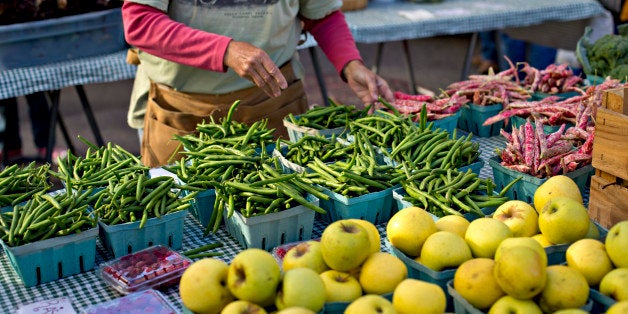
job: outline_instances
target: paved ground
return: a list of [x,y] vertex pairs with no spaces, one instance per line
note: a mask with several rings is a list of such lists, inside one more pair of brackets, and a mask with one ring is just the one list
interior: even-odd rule
[[[460,79],[464,58],[470,36],[447,36],[428,39],[410,41],[410,50],[412,54],[412,64],[415,74],[417,85],[434,91]],[[84,86],[105,142],[111,142],[120,145],[133,153],[139,154],[138,134],[125,123],[129,97],[132,85],[132,79],[110,83],[94,84]],[[402,53],[402,46],[400,42],[392,42],[384,45],[381,66],[379,72],[395,90],[409,91],[407,76],[407,66]],[[75,139],[79,135],[96,142],[84,114],[74,88],[67,88],[61,91],[61,104],[60,109],[71,137]],[[329,96],[340,103],[351,104],[358,104],[359,100],[354,96],[348,86],[338,78],[333,67],[325,58],[320,49],[316,48],[324,74]],[[301,50],[300,57],[306,68],[307,75],[305,84],[310,104],[322,104],[322,99],[312,65],[310,56],[307,50]],[[23,105],[20,109],[21,134],[26,156],[35,154],[26,105]],[[377,45],[358,45],[368,67],[372,65]],[[76,139],[74,143],[78,154],[84,152],[85,146]],[[61,133],[57,132],[57,146],[62,147],[66,145]],[[21,104],[25,99],[20,98]]]

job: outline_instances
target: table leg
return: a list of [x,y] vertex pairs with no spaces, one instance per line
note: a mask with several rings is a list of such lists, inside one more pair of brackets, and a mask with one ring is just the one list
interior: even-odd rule
[[70,152],[75,152],[75,150],[64,123],[62,118],[59,112],[59,108],[60,90],[55,90],[51,91],[48,91],[45,93],[47,102],[48,102],[50,113],[49,134],[48,139],[45,161],[52,162],[52,153],[54,149],[54,145],[56,136],[56,125],[58,121],[58,123]]
[[385,42],[381,42],[377,45],[374,63],[371,69],[375,74],[377,74],[381,64],[381,59],[384,43]]
[[417,88],[415,80],[414,72],[411,60],[411,56],[409,46],[408,40],[403,40],[403,47],[407,65],[408,67],[408,76],[410,84],[410,90],[414,95],[418,94]]
[[102,147],[104,144],[104,142],[92,110],[88,100],[86,94],[82,85],[76,85],[75,87],[81,102],[83,109],[96,140],[97,145]]
[[479,36],[477,32],[474,32],[471,37],[467,51],[467,52],[465,56],[463,67],[460,80],[463,81],[468,79],[469,71],[470,73],[471,62],[476,45]]
[[312,62],[315,72],[323,100],[323,102],[325,106],[329,106],[330,105],[326,88],[326,86],[323,75],[320,68],[320,64],[319,64],[315,47],[310,47],[308,48],[312,61]]

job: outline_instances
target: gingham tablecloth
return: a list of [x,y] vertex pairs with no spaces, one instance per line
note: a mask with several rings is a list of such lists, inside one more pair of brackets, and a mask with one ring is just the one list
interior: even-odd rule
[[[123,296],[105,283],[97,274],[95,270],[71,276],[54,281],[27,288],[23,285],[19,276],[13,269],[5,253],[1,251],[0,256],[0,309],[14,313],[19,305],[65,296],[69,298],[77,312],[91,305],[102,303]],[[220,248],[211,251],[223,252],[219,258],[229,263],[234,256],[243,249],[234,238],[230,237],[224,227],[215,234],[203,236],[203,228],[197,220],[188,214],[185,220],[183,242],[180,252],[195,248],[208,243],[221,242],[225,244]],[[501,148],[505,147],[504,140],[500,135],[489,138],[474,137],[472,140],[480,143],[481,156],[486,162],[479,175],[484,178],[492,176],[492,170],[486,161],[490,157],[494,155],[495,148]],[[99,264],[114,259],[113,255],[108,252],[97,239],[96,262],[95,260],[96,269]],[[178,294],[178,285],[162,291],[171,303],[181,310],[182,304]],[[323,222],[316,220],[313,227],[312,238],[320,237],[325,226]],[[385,224],[379,224],[378,228],[382,236],[382,249],[386,250],[383,241],[385,237]],[[463,130],[460,134],[464,134]]]

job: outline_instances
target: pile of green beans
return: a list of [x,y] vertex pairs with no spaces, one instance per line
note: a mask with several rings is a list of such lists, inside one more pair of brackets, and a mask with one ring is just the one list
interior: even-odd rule
[[497,207],[510,199],[505,194],[517,180],[515,180],[505,187],[497,195],[493,191],[495,184],[490,178],[483,179],[469,169],[465,172],[461,172],[456,169],[423,169],[412,172],[407,171],[405,177],[401,180],[401,184],[407,194],[403,199],[417,206],[422,208],[439,217],[447,215],[462,215],[466,213],[472,213],[481,217],[485,215],[481,208]]
[[88,212],[88,204],[97,196],[91,189],[68,192],[46,194],[42,193],[33,195],[26,203],[15,205],[12,210],[0,214],[0,238],[9,246],[13,247],[50,238],[78,233],[96,226],[97,219]]
[[381,110],[377,110],[375,114],[353,120],[349,123],[350,131],[350,135],[355,136],[356,133],[362,132],[367,135],[369,142],[376,147],[387,148],[396,146],[405,138],[410,134],[420,131],[419,127],[412,121],[410,117],[403,116]]
[[[180,184],[172,177],[166,176],[149,177],[144,173],[132,173],[122,178],[118,181],[111,180],[108,186],[96,193],[97,197],[94,203],[94,213],[104,224],[113,225],[130,222],[140,221],[139,228],[143,227],[148,219],[187,209],[191,205],[190,202],[199,191],[191,187]],[[183,196],[182,191],[191,191]]]
[[392,182],[398,177],[403,176],[403,173],[401,173],[391,166],[387,165],[379,165],[372,156],[358,153],[356,153],[347,161],[339,161],[332,163],[325,163],[317,158],[312,162],[308,163],[307,167],[313,171],[304,173],[302,175],[307,183],[320,185],[334,192],[347,197],[355,197],[370,193],[384,190],[393,186]]
[[292,114],[290,114],[286,117],[287,121],[299,126],[307,127],[319,130],[339,128],[347,126],[350,121],[367,116],[371,107],[370,105],[362,109],[358,109],[355,105],[344,105],[335,103],[330,99],[330,106],[317,106],[313,107],[304,113],[296,117]]
[[66,189],[95,187],[94,188],[106,186],[111,178],[120,178],[130,173],[139,172],[145,173],[149,171],[149,167],[144,166],[139,158],[117,144],[108,143],[104,146],[99,147],[91,143],[84,138],[79,136],[82,141],[88,145],[85,156],[76,156],[69,152],[65,158],[59,158],[58,163],[58,172],[50,172],[55,176],[59,178],[65,185]]
[[305,135],[296,142],[290,142],[286,141],[282,142],[286,145],[286,150],[284,155],[286,159],[298,165],[303,166],[317,158],[324,162],[331,162],[341,160],[345,160],[355,152],[355,146],[351,143],[340,143],[333,135],[330,139],[320,135]]
[[15,164],[7,167],[0,171],[0,207],[17,205],[21,202],[25,201],[37,193],[43,193],[49,190],[51,186],[48,180],[50,164],[45,164],[38,167],[33,161],[27,165],[22,167]]
[[458,137],[456,140],[456,131],[451,137],[447,131],[441,130],[433,130],[427,128],[421,132],[417,132],[409,134],[390,151],[389,156],[392,160],[398,163],[405,163],[411,169],[434,169],[439,168],[443,169],[454,168],[459,168],[473,163],[480,156],[479,143],[471,142],[472,133],[465,137]]
[[218,186],[216,190],[216,200],[210,221],[207,228],[206,233],[210,231],[216,232],[220,224],[220,213],[227,210],[227,217],[231,217],[237,209],[244,217],[249,217],[277,212],[297,206],[302,205],[319,213],[326,214],[325,210],[306,199],[308,193],[318,198],[326,200],[330,198],[318,187],[313,186],[304,181],[300,175],[296,173],[288,174],[282,173],[278,158],[270,158],[261,162],[256,170],[236,176]]

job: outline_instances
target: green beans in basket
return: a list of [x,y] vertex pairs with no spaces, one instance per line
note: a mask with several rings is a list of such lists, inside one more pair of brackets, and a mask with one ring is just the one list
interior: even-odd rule
[[420,131],[419,127],[412,121],[411,117],[402,116],[381,110],[377,110],[375,114],[357,119],[349,123],[350,131],[350,135],[354,135],[357,133],[362,132],[367,135],[370,143],[376,147],[385,148],[394,147],[404,139],[407,135]]
[[343,105],[335,103],[330,98],[330,106],[317,106],[313,107],[304,113],[296,117],[292,114],[286,115],[286,120],[296,125],[308,127],[319,130],[343,127],[349,124],[350,121],[367,116],[371,106],[360,109],[353,105]]
[[270,158],[263,161],[259,168],[246,174],[242,174],[222,183],[216,190],[216,200],[214,209],[207,228],[206,232],[217,231],[220,224],[220,213],[227,209],[227,217],[231,217],[236,210],[246,217],[261,215],[277,212],[301,205],[320,213],[326,213],[324,209],[307,200],[307,194],[311,194],[317,198],[326,200],[330,198],[318,188],[307,183],[296,173],[288,174],[282,173],[278,160],[274,158]]
[[188,187],[177,183],[173,177],[167,176],[148,177],[146,173],[131,173],[117,181],[111,180],[109,185],[104,189],[98,192],[98,196],[94,204],[94,214],[98,216],[99,220],[108,225],[113,225],[130,222],[141,221],[139,226],[141,229],[149,218],[157,217],[178,211],[186,209],[190,206],[190,202],[196,195],[198,191],[192,191],[184,196],[180,196],[184,190],[193,190]]
[[338,141],[334,135],[330,138],[320,135],[312,135],[306,134],[296,142],[284,141],[281,142],[285,145],[285,158],[290,161],[298,165],[303,166],[317,158],[324,162],[331,162],[339,160],[345,160],[355,152],[355,146],[351,143],[342,143]]
[[0,207],[17,205],[21,202],[25,201],[35,194],[44,193],[50,189],[51,185],[48,180],[48,176],[50,165],[46,164],[39,166],[32,162],[22,168],[16,164],[5,168],[0,171]]
[[417,206],[422,208],[439,217],[447,215],[463,215],[467,213],[472,213],[481,217],[486,215],[482,212],[482,208],[497,207],[510,199],[504,194],[512,185],[507,186],[496,195],[493,191],[495,185],[490,178],[483,179],[469,169],[465,172],[461,172],[456,169],[442,169],[422,169],[414,172],[406,171],[406,177],[400,182],[407,194],[403,199]]
[[12,247],[46,239],[80,232],[95,227],[97,221],[95,217],[89,213],[88,206],[89,202],[98,195],[91,189],[68,192],[63,191],[46,194],[36,194],[25,203],[16,205],[9,211],[0,214],[0,237],[7,245]]
[[143,165],[139,158],[117,144],[108,143],[104,146],[98,147],[79,135],[79,139],[85,143],[88,147],[84,157],[80,156],[75,156],[70,151],[65,158],[59,158],[58,163],[58,172],[52,172],[52,174],[60,179],[65,185],[66,189],[87,188],[92,187],[96,188],[106,186],[111,178],[118,179],[130,173],[137,172],[147,173],[149,168]]

